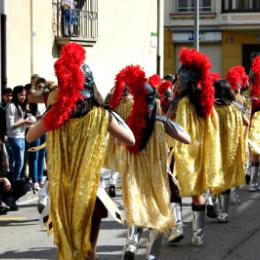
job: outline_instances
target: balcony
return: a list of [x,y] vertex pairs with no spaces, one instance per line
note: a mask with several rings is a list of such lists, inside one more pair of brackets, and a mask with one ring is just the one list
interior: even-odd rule
[[260,0],[222,0],[222,13],[255,13],[260,12]]
[[55,41],[58,46],[62,46],[69,42],[75,42],[81,45],[90,47],[94,46],[97,41],[98,37],[98,0],[80,0],[74,1],[74,6],[69,7],[63,3],[67,1],[59,0],[52,0],[53,20],[52,24],[53,28],[53,31],[55,35]]

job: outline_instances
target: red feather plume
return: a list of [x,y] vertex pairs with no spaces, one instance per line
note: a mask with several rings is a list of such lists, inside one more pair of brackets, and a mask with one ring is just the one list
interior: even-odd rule
[[209,116],[212,112],[214,104],[214,91],[212,79],[211,79],[209,70],[211,69],[211,64],[208,56],[202,53],[201,53],[194,49],[182,48],[180,52],[179,59],[183,66],[189,67],[194,69],[201,73],[200,74],[198,83],[198,87],[202,88],[201,89],[201,92],[200,99],[202,107],[202,112],[205,117]]
[[252,83],[251,84],[251,88],[250,95],[252,98],[252,108],[253,114],[256,110],[257,112],[260,108],[260,56],[258,56],[254,58],[254,59],[251,66],[251,70],[254,74],[254,79]]
[[237,92],[240,84],[241,88],[245,88],[247,85],[248,80],[248,76],[245,71],[244,67],[240,65],[236,66],[234,66],[229,69],[226,75],[226,79],[230,84],[233,90]]
[[214,85],[214,82],[220,80],[221,78],[221,77],[220,73],[216,72],[212,72],[211,71],[210,76]]
[[148,78],[148,82],[151,86],[155,88],[159,86],[161,83],[162,82],[161,79],[160,75],[156,74],[153,75]]
[[85,58],[85,49],[78,44],[74,43],[68,43],[62,48],[60,58],[56,61],[54,66],[56,75],[58,79],[57,101],[52,107],[46,114],[44,118],[44,124],[47,131],[48,131],[60,128],[63,123],[68,119],[71,113],[75,108],[76,102],[82,98],[80,91],[84,88],[84,74],[82,70],[81,71],[81,66],[84,62]]
[[119,104],[121,98],[123,94],[124,90],[126,83],[125,85],[125,80],[127,67],[123,69],[116,75],[115,80],[115,84],[113,93],[109,102],[109,106],[113,109],[115,109]]
[[145,118],[148,111],[148,103],[146,97],[146,92],[144,87],[147,80],[145,76],[145,72],[138,66],[131,66],[126,67],[126,76],[125,80],[126,84],[129,88],[129,92],[133,95],[134,103],[130,115],[128,119],[128,124],[134,135],[136,140],[135,145],[131,147],[127,147],[128,150],[133,153],[138,153],[140,149],[139,148],[141,144],[141,140],[145,133],[144,131],[146,124]]
[[163,112],[164,113],[168,112],[166,111],[169,106],[172,99],[172,97],[168,97],[167,98],[166,93],[169,89],[172,93],[172,82],[167,80],[165,80],[159,85],[158,90],[158,94],[160,95],[160,99],[161,109]]

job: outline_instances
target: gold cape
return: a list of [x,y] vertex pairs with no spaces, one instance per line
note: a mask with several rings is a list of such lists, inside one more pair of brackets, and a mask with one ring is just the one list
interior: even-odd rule
[[223,185],[223,177],[220,172],[221,158],[220,151],[219,128],[219,122],[217,114],[214,108],[211,115],[208,118],[198,117],[194,105],[190,102],[188,97],[185,97],[179,101],[177,108],[175,121],[183,127],[189,134],[191,138],[191,144],[183,144],[174,139],[172,143],[174,151],[174,173],[179,183],[181,189],[180,191],[182,196],[197,196],[202,194],[208,188],[220,189]]
[[[215,105],[215,108],[218,114],[219,118],[220,130],[220,134],[221,152],[222,162],[221,173],[223,174],[224,182],[222,189],[224,191],[231,188],[235,186],[239,186],[245,183],[245,177],[244,175],[245,171],[244,167],[245,159],[245,145],[246,141],[244,137],[244,129],[242,116],[241,112],[237,106],[232,104],[230,105]],[[221,190],[211,190],[215,193]]]
[[251,124],[249,132],[249,138],[251,142],[253,142],[254,145],[250,145],[250,149],[253,155],[260,155],[259,151],[260,147],[260,111],[256,111],[258,112],[255,112],[251,120]]
[[[110,169],[117,172],[120,172],[120,170],[123,166],[121,165],[126,163],[122,157],[124,154],[125,145],[120,143],[114,136],[110,135],[108,141],[107,149],[106,150],[104,164],[103,166],[108,169]],[[133,101],[131,98],[127,97],[122,97],[119,104],[115,110],[126,122],[132,107]]]
[[164,125],[160,122],[156,122],[151,137],[143,150],[138,154],[134,154],[125,149],[125,155],[126,159],[123,170],[121,168],[122,176],[122,186],[126,215],[126,220],[128,225],[134,225],[158,230],[162,232],[167,232],[174,224],[172,212],[170,205],[170,193],[168,181],[168,177],[166,171],[166,163],[167,155]]
[[100,107],[96,107],[83,117],[75,119],[70,119],[59,129],[47,133],[47,144],[48,156],[47,160],[48,174],[50,182],[51,214],[53,222],[55,244],[59,247],[58,259],[75,260],[85,259],[86,254],[91,248],[90,238],[91,220],[96,198],[96,194],[99,184],[100,172],[103,162],[106,145],[105,143],[108,127],[108,112]]

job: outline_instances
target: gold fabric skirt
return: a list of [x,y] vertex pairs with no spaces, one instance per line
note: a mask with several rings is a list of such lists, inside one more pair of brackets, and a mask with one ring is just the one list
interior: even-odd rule
[[250,146],[250,150],[254,156],[260,155],[260,111],[256,112],[255,112],[252,118],[251,123],[250,129],[249,132],[249,139],[252,143]]
[[58,130],[48,132],[47,137],[47,144],[48,156],[47,160],[48,174],[50,182],[51,214],[53,222],[55,244],[57,245],[59,250],[58,255],[58,259],[75,260],[85,259],[87,252],[91,249],[90,236],[92,214],[96,199],[96,194],[99,184],[100,172],[103,162],[105,150],[105,143],[108,127],[108,112],[102,108],[98,108],[94,108],[86,115],[77,119],[70,119]]
[[174,174],[175,174],[180,186],[180,191],[182,196],[197,196],[203,194],[207,188],[218,190],[223,186],[223,176],[220,171],[221,161],[219,131],[219,122],[217,113],[214,109],[211,115],[206,119],[197,115],[194,105],[191,104],[188,97],[184,97],[178,104],[175,121],[183,127],[188,132],[191,137],[191,144],[184,144],[173,139],[172,144],[174,151]]
[[[105,155],[105,158],[103,167],[107,168],[120,173],[123,166],[125,162],[123,157],[124,155],[125,149],[125,145],[120,143],[114,136],[110,135],[108,139],[108,143]],[[133,100],[127,97],[125,97],[120,100],[120,104],[118,106],[115,110],[125,121],[128,117],[133,103]]]
[[[224,184],[223,182],[222,192],[235,186],[239,186],[245,183],[245,169],[244,169],[246,154],[246,150],[245,129],[243,125],[243,121],[241,112],[236,106],[231,104],[232,105],[216,105],[215,108],[219,116],[220,130],[221,155],[222,159],[221,173],[223,174]],[[219,192],[220,190],[215,191],[213,187],[213,192]]]
[[122,172],[122,188],[126,214],[126,220],[128,225],[135,225],[141,227],[150,228],[165,232],[169,230],[174,224],[172,212],[170,204],[170,193],[168,181],[168,177],[166,171],[166,161],[167,155],[165,139],[165,132],[163,124],[160,122],[156,122],[153,132],[145,148],[138,154],[133,154],[126,150],[125,151],[126,160]]

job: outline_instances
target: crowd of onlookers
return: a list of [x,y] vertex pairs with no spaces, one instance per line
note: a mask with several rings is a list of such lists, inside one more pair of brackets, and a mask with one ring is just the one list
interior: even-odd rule
[[19,210],[16,201],[30,190],[36,191],[40,190],[44,183],[44,175],[46,151],[44,147],[45,139],[45,135],[31,144],[27,144],[25,139],[26,131],[36,120],[40,118],[45,111],[45,102],[39,103],[36,97],[43,97],[42,93],[49,88],[52,83],[48,82],[43,78],[36,74],[31,77],[31,83],[24,85],[15,86],[13,89],[9,88],[3,89],[0,107],[0,151],[1,157],[0,164],[0,214],[5,214],[10,210]]

